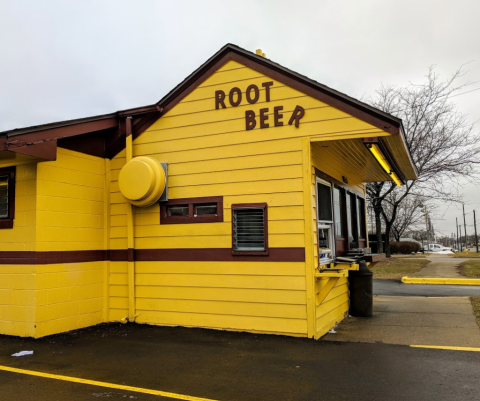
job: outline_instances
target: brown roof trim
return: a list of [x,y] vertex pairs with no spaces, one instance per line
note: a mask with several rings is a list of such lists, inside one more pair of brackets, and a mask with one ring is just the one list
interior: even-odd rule
[[6,136],[10,137],[18,135],[21,135],[43,131],[75,125],[86,123],[93,122],[101,120],[115,118],[117,113],[108,114],[95,116],[63,121],[21,128],[0,132],[0,136]]
[[99,157],[113,157],[125,147],[125,126],[124,121],[127,116],[134,118],[134,134],[138,135],[160,117],[161,109],[157,104],[120,111],[116,113],[52,123],[7,131],[0,132],[0,150],[8,151],[37,157],[47,160],[56,160],[57,141],[58,146]]

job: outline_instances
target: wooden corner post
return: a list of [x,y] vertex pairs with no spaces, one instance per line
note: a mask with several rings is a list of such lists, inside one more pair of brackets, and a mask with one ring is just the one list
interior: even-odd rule
[[313,224],[312,187],[311,145],[310,138],[302,138],[303,170],[303,193],[304,215],[305,237],[305,269],[306,291],[307,321],[307,334],[309,338],[314,338],[316,333],[315,328],[315,283],[314,270],[315,268],[313,243],[314,239],[313,234],[314,229]]

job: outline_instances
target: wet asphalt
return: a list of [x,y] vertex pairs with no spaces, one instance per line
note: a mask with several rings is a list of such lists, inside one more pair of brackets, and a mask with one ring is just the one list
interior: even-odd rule
[[[218,400],[471,400],[479,400],[478,371],[480,364],[480,352],[465,352],[412,348],[399,345],[327,342],[279,336],[128,324],[105,324],[95,327],[36,340],[4,336],[0,336],[0,365],[172,392],[180,394]],[[168,398],[5,372],[0,370],[0,400],[123,400],[127,399],[148,400]],[[17,358],[9,356],[21,350],[34,350],[34,355]]]

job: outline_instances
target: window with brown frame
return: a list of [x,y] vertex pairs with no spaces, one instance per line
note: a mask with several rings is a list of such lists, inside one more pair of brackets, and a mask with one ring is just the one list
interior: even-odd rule
[[268,255],[268,224],[267,203],[253,203],[251,204],[232,204],[232,255]]
[[0,168],[0,229],[6,229],[13,228],[13,223],[15,212],[15,179],[16,167],[7,167],[5,168]]
[[204,197],[192,198],[172,199],[165,203],[161,203],[160,210],[160,224],[186,224],[199,223],[222,222],[224,221],[223,209],[223,196],[218,196],[216,197]]

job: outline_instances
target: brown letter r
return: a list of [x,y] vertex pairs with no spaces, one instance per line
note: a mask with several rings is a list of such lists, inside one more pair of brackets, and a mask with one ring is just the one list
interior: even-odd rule
[[305,115],[305,111],[304,108],[298,105],[297,105],[294,110],[292,114],[288,123],[290,125],[292,125],[294,121],[295,123],[295,127],[298,128],[299,126],[299,120]]
[[221,108],[226,108],[226,106],[224,102],[225,96],[225,92],[221,90],[217,90],[215,93],[215,109],[219,109],[220,108],[219,106],[223,107]]

